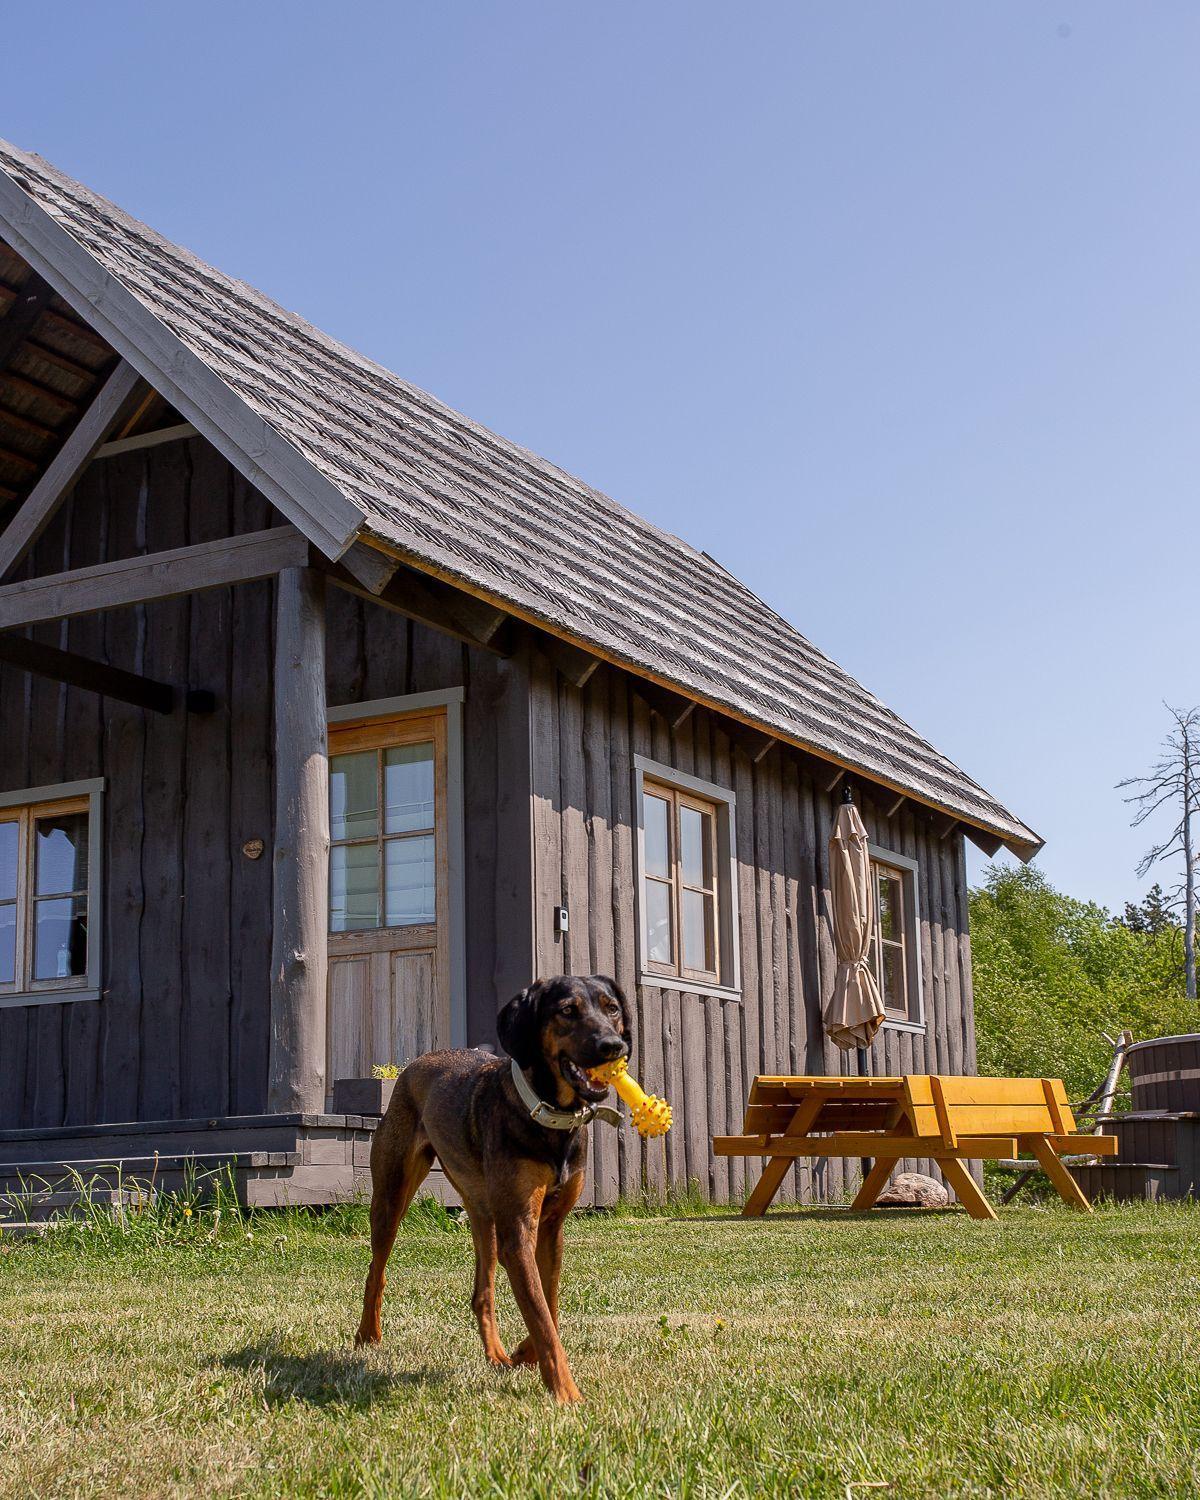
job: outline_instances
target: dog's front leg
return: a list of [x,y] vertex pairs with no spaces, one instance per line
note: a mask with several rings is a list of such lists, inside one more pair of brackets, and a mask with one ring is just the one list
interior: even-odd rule
[[497,1258],[497,1239],[494,1221],[481,1209],[468,1205],[469,1220],[474,1244],[476,1261],[472,1306],[477,1322],[486,1357],[490,1363],[499,1367],[509,1368],[513,1362],[506,1353],[499,1335],[496,1321],[494,1281]]
[[497,1225],[499,1257],[504,1266],[530,1336],[544,1383],[560,1404],[579,1401],[581,1397],[573,1379],[543,1287],[536,1256],[536,1204],[533,1212]]
[[[577,1202],[582,1190],[584,1177],[582,1172],[572,1177],[543,1208],[537,1230],[536,1263],[550,1315],[556,1329],[559,1325],[558,1297],[564,1246],[564,1231],[565,1219]],[[532,1339],[527,1336],[513,1352],[512,1363],[517,1365],[537,1363],[538,1357]]]

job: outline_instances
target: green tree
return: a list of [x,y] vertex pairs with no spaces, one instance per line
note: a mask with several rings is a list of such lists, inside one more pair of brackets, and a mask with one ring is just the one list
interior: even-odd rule
[[997,1075],[1064,1077],[1070,1098],[1084,1098],[1104,1076],[1112,1052],[1104,1037],[1127,1027],[1137,1039],[1194,1029],[1195,1009],[1184,994],[1181,928],[1173,921],[1158,923],[1156,930],[1139,930],[1094,903],[1082,902],[1056,891],[1037,868],[988,867],[983,887],[970,894],[977,1047],[980,1072]]

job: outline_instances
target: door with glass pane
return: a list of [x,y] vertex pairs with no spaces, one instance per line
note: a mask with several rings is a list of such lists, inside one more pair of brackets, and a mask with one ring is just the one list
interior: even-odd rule
[[446,828],[446,720],[443,712],[337,724],[330,729],[330,928],[327,1080],[330,1088],[338,1077],[369,1077],[374,1065],[403,1064],[422,1053],[449,1045],[449,927]]

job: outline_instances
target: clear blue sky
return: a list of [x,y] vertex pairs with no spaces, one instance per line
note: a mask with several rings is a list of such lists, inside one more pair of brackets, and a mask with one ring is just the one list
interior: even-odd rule
[[[178,240],[493,428],[536,449],[719,558],[1047,838],[1043,867],[1064,889],[1117,906],[1139,889],[1133,869],[1144,844],[1112,784],[1147,764],[1165,727],[1159,700],[1197,701],[1194,538],[1200,456],[1200,7],[1187,3],[802,3],[327,3],[60,4],[5,9],[0,67],[0,134],[39,152]],[[837,586],[850,553],[861,567],[861,605],[844,613]]]

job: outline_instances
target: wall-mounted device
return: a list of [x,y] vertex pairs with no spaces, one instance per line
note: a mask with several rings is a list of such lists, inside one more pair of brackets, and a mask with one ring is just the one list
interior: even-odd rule
[[557,906],[555,909],[555,932],[560,935],[567,933],[569,929],[569,912],[567,906]]

